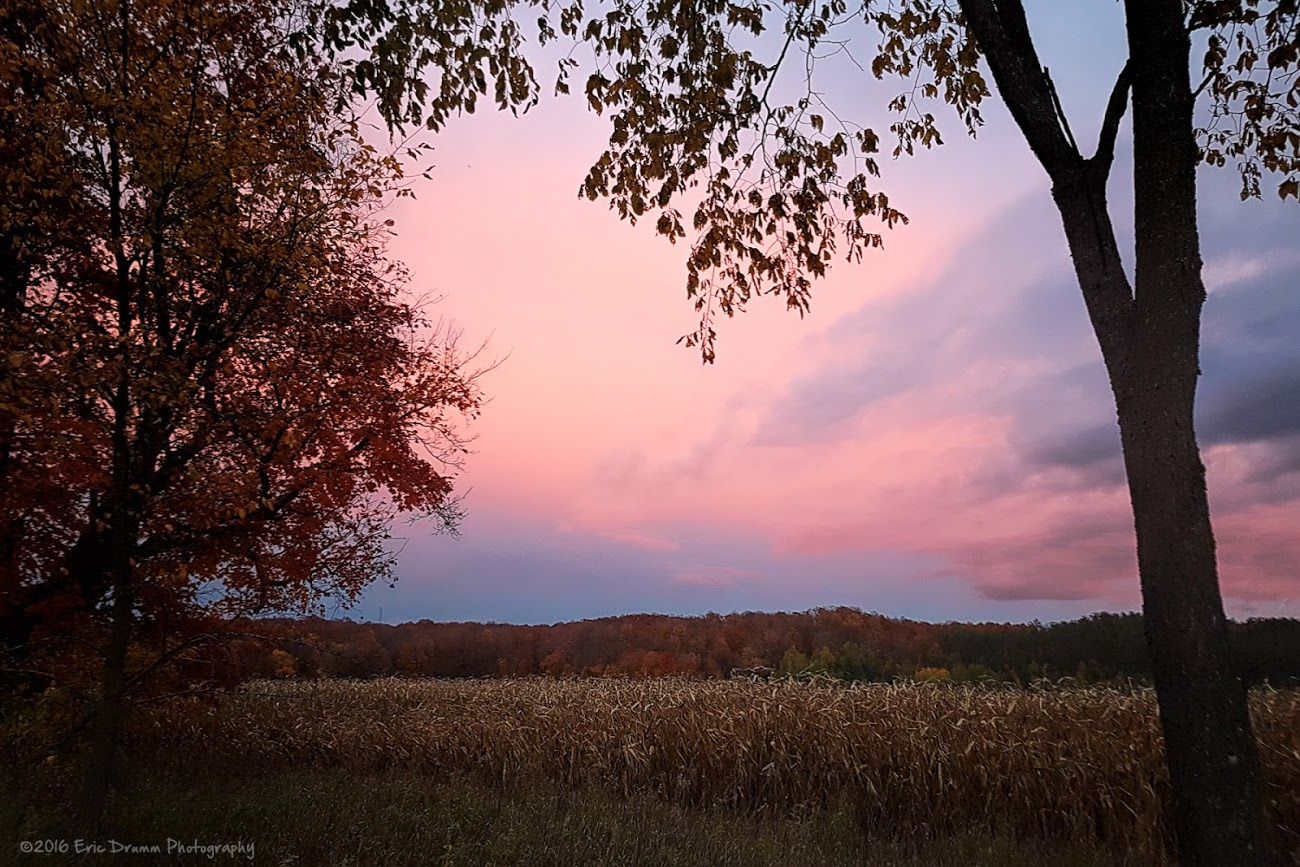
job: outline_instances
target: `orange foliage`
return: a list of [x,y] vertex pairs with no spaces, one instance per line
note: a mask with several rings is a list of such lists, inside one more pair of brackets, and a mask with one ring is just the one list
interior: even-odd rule
[[403,293],[405,271],[385,258],[384,203],[405,192],[402,164],[365,143],[355,117],[338,109],[346,78],[289,36],[304,7],[265,0],[237,0],[197,5],[148,0],[76,0],[55,4],[19,1],[0,9],[0,94],[6,106],[0,120],[0,490],[0,642],[13,654],[60,654],[66,663],[89,663],[75,644],[102,641],[112,621],[135,641],[191,661],[200,655],[191,637],[212,630],[215,619],[271,611],[316,611],[325,597],[348,599],[390,572],[389,526],[397,510],[431,518],[444,529],[459,518],[451,478],[465,450],[456,423],[479,407],[477,379],[448,329],[433,327]]

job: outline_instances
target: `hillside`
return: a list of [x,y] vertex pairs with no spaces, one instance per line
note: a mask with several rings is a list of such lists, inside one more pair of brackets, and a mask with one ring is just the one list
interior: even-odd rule
[[[242,674],[258,676],[308,675],[477,677],[550,675],[727,677],[743,670],[766,669],[789,675],[820,673],[849,680],[882,681],[911,677],[1024,682],[1041,677],[1074,677],[1087,682],[1125,678],[1145,679],[1149,672],[1139,614],[1098,613],[1074,621],[1050,624],[962,623],[931,624],[840,607],[793,613],[742,613],[691,617],[639,614],[538,626],[420,621],[395,625],[318,618],[257,620],[240,624],[242,630],[274,638],[271,642],[249,638],[236,642],[236,662]],[[1286,683],[1300,679],[1300,620],[1254,619],[1232,624],[1239,670],[1252,682]]]

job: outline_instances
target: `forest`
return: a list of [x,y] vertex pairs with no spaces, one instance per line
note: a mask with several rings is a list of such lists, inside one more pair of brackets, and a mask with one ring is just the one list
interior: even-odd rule
[[[223,664],[244,677],[485,677],[570,676],[715,678],[742,675],[805,677],[816,675],[848,681],[885,682],[910,679],[1019,684],[1070,677],[1087,684],[1130,679],[1145,682],[1151,677],[1140,614],[1101,613],[1059,623],[927,623],[837,606],[794,613],[749,612],[688,617],[638,614],[537,626],[423,621],[393,625],[338,619],[265,619],[231,626],[246,636],[232,639]],[[1287,685],[1300,681],[1300,619],[1254,618],[1231,625],[1238,672],[1251,684]]]

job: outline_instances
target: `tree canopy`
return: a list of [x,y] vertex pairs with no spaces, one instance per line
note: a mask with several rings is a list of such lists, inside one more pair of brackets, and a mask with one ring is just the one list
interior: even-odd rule
[[460,511],[452,484],[467,448],[461,422],[477,413],[482,398],[472,360],[406,291],[406,271],[386,257],[386,203],[410,192],[403,163],[423,158],[419,149],[377,151],[350,103],[346,73],[298,38],[312,11],[308,5],[238,0],[193,6],[148,0],[71,0],[59,3],[7,2],[0,12],[0,77],[4,204],[0,209],[0,595],[4,649],[26,669],[42,669],[66,687],[99,694],[101,728],[115,729],[121,703],[160,666],[195,654],[195,638],[223,618],[259,612],[316,612],[328,598],[346,603],[373,581],[392,577],[391,526],[398,513],[431,520],[434,530],[454,530]]
[[[559,62],[554,90],[567,94],[573,76],[587,72],[581,88],[591,109],[610,119],[609,143],[580,185],[580,196],[606,200],[622,219],[652,221],[657,232],[673,242],[688,240],[686,291],[700,313],[700,327],[682,340],[714,359],[717,314],[732,316],[758,295],[774,295],[800,314],[809,308],[812,284],[838,257],[852,262],[883,242],[882,230],[908,220],[883,186],[881,157],[907,155],[943,144],[942,106],[952,110],[962,131],[977,136],[989,91],[983,49],[964,6],[954,0],[734,2],[723,0],[583,3],[540,0],[462,5],[412,1],[390,4],[344,3],[328,12],[327,44],[369,47],[356,86],[376,95],[379,108],[395,129],[419,123],[438,130],[454,112],[473,112],[481,96],[503,109],[528,110],[542,90],[526,52],[528,35],[543,45],[560,39],[573,47]],[[1204,104],[1197,133],[1202,161],[1240,171],[1243,197],[1261,196],[1264,173],[1271,174],[1279,196],[1300,200],[1300,32],[1294,0],[1185,2],[1187,25],[1204,46],[1197,92]],[[845,51],[877,79],[898,79],[901,89],[880,114],[863,118],[825,100],[817,78],[818,61]],[[1129,78],[1117,68],[1115,92],[1091,157],[1112,158]],[[1064,129],[1063,144],[1084,155],[1047,75],[1054,114],[1041,120]],[[1015,48],[1033,47],[1022,9],[1014,28]]]

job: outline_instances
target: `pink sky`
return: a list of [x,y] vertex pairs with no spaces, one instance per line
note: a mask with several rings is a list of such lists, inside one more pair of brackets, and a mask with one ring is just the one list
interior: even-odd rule
[[[1136,606],[1137,589],[1127,497],[1118,470],[1114,414],[1044,178],[999,105],[989,106],[987,130],[973,143],[950,125],[951,143],[934,153],[884,165],[883,188],[913,220],[858,266],[839,265],[815,290],[812,314],[802,320],[760,300],[743,317],[721,323],[718,363],[707,367],[674,340],[695,327],[695,313],[684,296],[684,245],[675,247],[575,194],[608,130],[576,100],[548,100],[521,119],[491,114],[460,119],[435,139],[435,176],[393,212],[399,234],[391,251],[413,271],[412,291],[443,296],[436,310],[505,361],[483,382],[492,400],[471,430],[478,437],[460,484],[470,514],[459,541],[406,530],[397,590],[373,589],[355,614],[362,617],[496,620],[538,622],[651,610],[686,613],[844,604],[925,619],[1055,619]],[[1300,615],[1300,352],[1300,259],[1294,255],[1300,210],[1269,201],[1238,204],[1230,175],[1206,176],[1202,194],[1209,302],[1201,422],[1229,609],[1236,616]],[[1091,122],[1108,86],[1115,23],[1039,12],[1032,22],[1048,47],[1063,54],[1052,66],[1070,111]],[[880,90],[863,93],[844,80],[850,110],[881,112]],[[1126,165],[1118,164],[1114,194],[1118,221],[1124,224]]]

